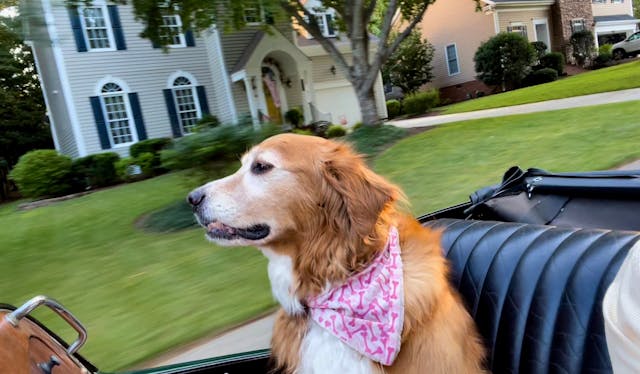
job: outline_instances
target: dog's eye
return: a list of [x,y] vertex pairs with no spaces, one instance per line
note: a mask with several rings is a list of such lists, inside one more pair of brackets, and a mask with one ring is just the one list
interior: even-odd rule
[[267,172],[273,168],[273,165],[271,164],[259,161],[255,161],[252,165],[251,168],[251,172],[258,175],[263,174]]

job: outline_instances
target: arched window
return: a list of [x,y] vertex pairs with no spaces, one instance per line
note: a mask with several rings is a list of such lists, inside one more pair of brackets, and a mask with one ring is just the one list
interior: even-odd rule
[[196,91],[196,86],[192,83],[190,79],[184,76],[178,76],[173,82],[172,87],[177,117],[183,134],[187,134],[193,132],[199,119],[202,117],[199,100]]
[[100,95],[102,99],[105,123],[107,128],[109,137],[113,146],[135,142],[135,140],[132,128],[133,120],[129,103],[128,98],[122,87],[116,83],[110,82],[102,86]]

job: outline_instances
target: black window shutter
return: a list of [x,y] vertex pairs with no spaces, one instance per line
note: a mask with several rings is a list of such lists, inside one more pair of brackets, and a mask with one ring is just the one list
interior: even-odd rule
[[174,137],[181,137],[182,133],[178,119],[174,101],[172,89],[164,89],[163,91],[170,120],[172,131]]
[[208,105],[205,87],[203,86],[197,86],[196,89],[202,115],[209,114],[210,114],[210,111]]
[[137,93],[128,93],[129,100],[129,104],[130,103],[134,121],[138,136],[138,140],[141,141],[147,139],[147,135],[145,126],[140,105]]
[[334,35],[334,28],[332,16],[331,14],[326,14],[325,17],[328,33],[329,37],[330,36]]
[[90,98],[91,104],[100,141],[101,147],[103,149],[111,149],[111,143],[109,138],[108,131],[103,113],[102,108],[100,97],[94,96]]
[[108,5],[108,10],[112,28],[116,44],[117,50],[126,50],[126,44],[123,31],[120,20],[118,8],[116,5]]
[[193,33],[191,30],[187,30],[184,34],[185,40],[187,47],[194,47],[195,45],[195,41]]
[[86,52],[87,48],[85,38],[83,32],[78,7],[69,7],[68,11],[75,40],[78,53],[79,52]]

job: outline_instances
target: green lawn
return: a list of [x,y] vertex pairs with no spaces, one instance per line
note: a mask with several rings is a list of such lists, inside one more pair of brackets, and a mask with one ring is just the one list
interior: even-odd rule
[[468,121],[442,126],[401,141],[377,158],[374,165],[376,170],[403,187],[412,203],[412,209],[415,214],[421,214],[457,203],[468,201],[468,195],[476,189],[499,182],[503,174],[510,166],[517,165],[523,168],[536,167],[556,171],[580,171],[606,169],[640,157],[640,119],[638,115],[639,101],[540,113]]
[[570,97],[640,87],[640,60],[569,77],[550,83],[521,89],[454,104],[443,108],[443,114],[449,114],[516,105]]
[[[203,231],[196,229],[173,233],[152,233],[135,229],[134,222],[143,214],[169,206],[186,195],[189,189],[183,172],[114,188],[35,210],[18,212],[15,204],[0,206],[0,299],[17,305],[39,292],[54,297],[70,308],[89,330],[89,342],[81,352],[104,370],[114,370],[126,367],[158,353],[252,317],[273,306],[266,270],[266,261],[256,249],[217,248],[205,241]],[[603,106],[472,121],[442,126],[401,141],[374,160],[375,169],[403,187],[412,201],[414,213],[420,214],[466,200],[469,193],[480,187],[496,183],[507,168],[517,164],[525,168],[534,166],[556,171],[606,169],[640,156],[640,132],[639,101]],[[58,331],[65,325],[52,315],[43,315]]]
[[[141,214],[160,208],[185,197],[189,189],[184,181],[184,174],[172,174],[150,180],[114,188],[35,210],[20,212],[15,211],[15,204],[0,206],[0,300],[17,305],[40,293],[56,298],[71,310],[89,328],[88,344],[80,351],[103,370],[119,369],[196,338],[246,320],[274,306],[266,273],[266,261],[256,249],[219,249],[205,240],[203,231],[198,229],[169,234],[155,234],[142,232],[134,228],[134,222]],[[65,325],[47,312],[40,315],[49,323],[53,322],[56,331],[61,331]],[[70,340],[73,334],[62,334]]]

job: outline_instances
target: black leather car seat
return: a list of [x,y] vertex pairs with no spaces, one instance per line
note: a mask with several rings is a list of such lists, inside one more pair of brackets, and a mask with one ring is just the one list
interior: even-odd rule
[[445,253],[452,266],[452,282],[459,289],[484,339],[489,352],[489,365],[493,373],[612,373],[606,344],[601,306],[604,295],[628,251],[640,237],[640,232],[633,232],[564,228],[526,224],[440,219],[424,223],[428,227],[444,229],[442,242]]

